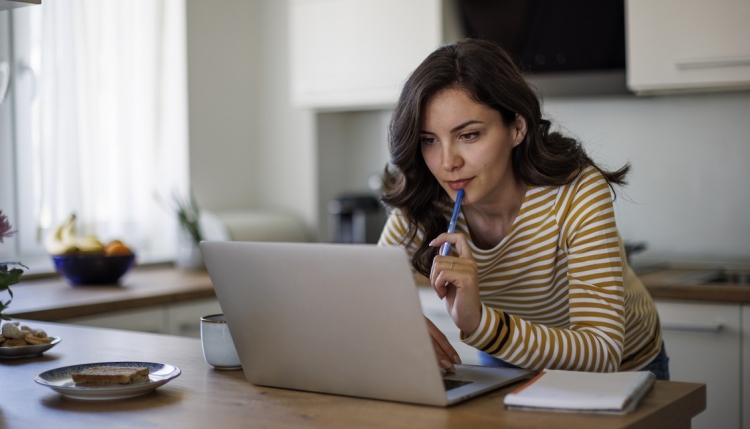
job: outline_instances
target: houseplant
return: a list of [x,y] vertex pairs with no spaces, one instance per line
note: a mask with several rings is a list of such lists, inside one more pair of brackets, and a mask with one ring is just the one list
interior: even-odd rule
[[189,193],[187,197],[183,197],[173,192],[171,205],[163,204],[172,212],[177,216],[178,223],[180,227],[177,252],[175,260],[175,265],[180,268],[188,270],[197,270],[205,268],[198,244],[203,239],[203,235],[200,224],[200,213],[193,194]]
[[[10,298],[6,301],[0,300],[0,318],[7,320],[11,320],[4,312],[8,307],[13,297],[10,286],[19,282],[20,278],[24,271],[20,267],[27,269],[29,268],[19,262],[0,262],[0,292],[7,291]],[[6,215],[5,216],[0,209],[0,243],[3,243],[5,238],[12,237],[15,232],[10,224]]]

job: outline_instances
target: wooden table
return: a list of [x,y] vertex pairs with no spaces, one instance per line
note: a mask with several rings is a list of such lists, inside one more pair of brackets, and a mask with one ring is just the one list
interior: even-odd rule
[[[516,411],[502,409],[503,396],[515,386],[490,393],[447,409],[254,386],[246,381],[241,371],[216,371],[204,362],[199,340],[187,338],[30,321],[21,321],[33,328],[43,328],[50,335],[63,337],[61,343],[39,357],[10,360],[0,359],[0,428],[16,429],[41,428],[231,428],[235,427],[290,428],[546,428],[554,427],[589,428],[649,428],[690,427],[690,419],[705,409],[706,391],[704,384],[659,381],[634,413],[623,416]],[[113,401],[81,401],[68,399],[33,381],[34,376],[44,371],[67,365],[108,361],[146,361],[172,364],[183,370],[181,375],[153,392],[139,397]]]

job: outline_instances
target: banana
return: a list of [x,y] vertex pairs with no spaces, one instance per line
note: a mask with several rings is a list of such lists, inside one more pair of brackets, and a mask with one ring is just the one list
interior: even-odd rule
[[82,237],[77,237],[76,243],[77,247],[80,252],[89,253],[104,253],[104,246],[102,242],[96,237],[92,235]]
[[76,215],[72,214],[64,223],[62,227],[60,235],[62,244],[67,247],[76,247],[77,244]]
[[64,255],[74,253],[77,251],[74,241],[72,239],[75,235],[75,214],[73,214],[64,222],[53,229],[47,239],[45,247],[48,253],[54,255]]
[[77,235],[76,222],[76,215],[72,214],[65,222],[53,229],[46,243],[46,249],[49,254],[56,255],[68,255],[81,253],[92,254],[99,254],[104,252],[104,245],[96,236],[92,235],[81,237]]

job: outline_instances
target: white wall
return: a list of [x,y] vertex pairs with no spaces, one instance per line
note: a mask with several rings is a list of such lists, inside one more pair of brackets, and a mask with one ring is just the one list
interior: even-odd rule
[[258,119],[261,71],[259,65],[261,36],[260,25],[260,5],[257,1],[225,0],[204,1],[186,0],[189,123],[190,141],[190,177],[197,201],[202,207],[215,210],[253,207],[258,199],[260,191],[258,170],[255,166],[258,152],[257,142],[261,138],[258,132]]
[[[363,178],[380,171],[387,158],[385,143],[388,112],[316,114],[290,107],[286,0],[219,0],[211,2],[188,0],[188,64],[192,182],[199,201],[208,209],[255,208],[284,210],[302,218],[313,233],[326,240],[326,203],[340,191],[367,190]],[[545,99],[545,110],[554,121],[584,141],[593,157],[613,169],[629,160],[633,165],[629,186],[619,193],[617,215],[622,235],[628,241],[647,241],[650,249],[638,259],[735,260],[750,264],[750,111],[750,92],[640,98],[633,96]]]
[[[618,225],[625,241],[647,241],[648,250],[634,259],[642,263],[661,261],[750,264],[750,92],[651,97],[638,97],[631,95],[578,98],[549,98],[544,101],[545,114],[553,121],[555,127],[580,139],[591,156],[607,168],[616,169],[628,162],[632,164],[628,186],[619,189],[616,204]],[[320,152],[320,215],[325,216],[325,204],[341,190],[366,190],[366,176],[381,171],[388,158],[386,128],[390,115],[388,111],[326,113],[319,115],[318,143]]]
[[291,107],[290,78],[287,1],[271,0],[261,0],[261,23],[262,35],[260,56],[262,77],[256,84],[261,86],[259,134],[261,140],[254,142],[258,147],[258,171],[260,175],[259,206],[294,214],[304,221],[312,235],[316,236],[318,219],[317,213],[318,190],[316,185],[318,172],[315,139],[315,114],[311,111]]
[[545,111],[556,123],[582,140],[590,154],[610,168],[617,168],[626,162],[631,162],[633,168],[629,178],[630,183],[619,195],[617,202],[617,220],[623,239],[648,242],[649,250],[642,255],[642,259],[726,261],[750,262],[750,121],[750,92],[741,92],[640,98],[633,96],[575,99],[545,99]]
[[190,164],[191,182],[199,204],[209,210],[255,209],[278,211],[298,216],[312,233],[317,225],[317,198],[314,137],[315,125],[312,112],[291,109],[288,85],[287,1],[273,0],[187,0],[188,77],[190,124]]

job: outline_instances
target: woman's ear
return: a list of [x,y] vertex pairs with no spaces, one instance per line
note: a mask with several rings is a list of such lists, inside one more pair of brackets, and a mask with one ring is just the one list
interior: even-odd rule
[[511,125],[511,130],[513,134],[514,138],[514,147],[519,145],[524,140],[527,130],[527,123],[524,117],[517,113],[514,121]]

